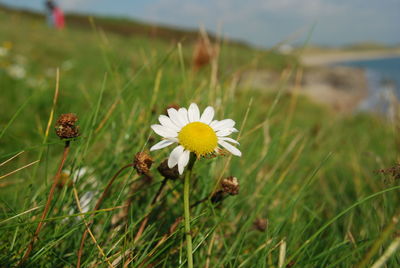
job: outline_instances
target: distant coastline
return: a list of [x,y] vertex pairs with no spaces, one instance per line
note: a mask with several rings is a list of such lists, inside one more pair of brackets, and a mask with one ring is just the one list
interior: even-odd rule
[[393,118],[392,109],[393,103],[397,103],[400,96],[400,82],[398,68],[398,63],[400,59],[400,49],[383,49],[381,50],[362,50],[356,51],[342,50],[310,51],[302,55],[301,60],[311,78],[303,88],[304,93],[320,103],[326,103],[337,110],[350,112],[356,110],[370,111]]
[[301,56],[301,62],[306,66],[316,66],[336,64],[337,63],[350,61],[363,60],[379,59],[388,58],[400,57],[400,49],[396,49],[392,50],[383,50],[375,51],[377,50],[365,51],[330,51],[322,52],[306,53]]

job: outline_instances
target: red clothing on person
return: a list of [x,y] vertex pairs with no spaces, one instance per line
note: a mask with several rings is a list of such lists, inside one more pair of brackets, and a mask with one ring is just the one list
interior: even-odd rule
[[64,15],[61,9],[57,7],[56,6],[53,10],[54,25],[57,29],[61,29],[64,28],[65,24],[65,22]]

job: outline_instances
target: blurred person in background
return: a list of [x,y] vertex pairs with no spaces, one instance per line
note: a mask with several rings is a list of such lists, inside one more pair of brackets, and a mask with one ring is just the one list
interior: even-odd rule
[[51,0],[47,0],[45,6],[46,4],[47,14],[47,22],[50,27],[55,27],[56,29],[60,29],[64,28],[65,24],[64,14],[63,13],[61,9]]

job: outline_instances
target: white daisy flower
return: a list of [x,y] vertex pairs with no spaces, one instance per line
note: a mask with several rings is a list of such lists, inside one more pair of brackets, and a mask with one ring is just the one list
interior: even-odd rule
[[151,147],[150,151],[161,149],[173,144],[177,142],[178,146],[173,149],[168,160],[168,167],[172,168],[177,165],[180,174],[182,174],[185,167],[188,164],[191,151],[199,157],[216,152],[217,153],[221,150],[218,145],[223,147],[234,155],[241,156],[241,152],[229,143],[239,144],[237,141],[226,136],[238,131],[234,126],[236,122],[231,119],[217,120],[213,120],[214,114],[214,109],[208,106],[201,115],[198,106],[193,102],[188,109],[182,107],[178,110],[171,108],[167,110],[168,116],[164,115],[159,115],[159,120],[160,124],[155,124],[150,127],[164,139]]

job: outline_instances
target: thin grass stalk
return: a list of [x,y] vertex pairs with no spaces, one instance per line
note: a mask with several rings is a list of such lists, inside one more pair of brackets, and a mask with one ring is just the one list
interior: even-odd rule
[[59,182],[60,177],[61,173],[69,152],[70,146],[70,141],[66,141],[65,144],[63,153],[61,161],[56,174],[53,181],[46,203],[43,213],[42,213],[40,222],[39,222],[35,232],[29,245],[23,257],[18,265],[19,266],[23,265],[27,260],[28,259],[30,254],[33,249],[33,247],[38,238],[44,222],[49,211],[52,199],[53,199],[55,190]]
[[354,267],[359,268],[367,267],[370,261],[373,257],[379,250],[379,249],[382,245],[390,236],[396,228],[397,225],[399,221],[399,217],[398,216],[394,216],[389,224],[385,228],[379,236],[379,237],[374,243],[365,256],[363,257],[361,262],[356,266]]
[[26,168],[39,162],[41,160],[37,160],[35,161],[34,161],[28,164],[16,169],[17,170],[14,170],[4,175],[0,176],[0,180],[5,178]]
[[[179,217],[175,219],[175,220],[170,226],[167,233],[165,233],[157,243],[156,245],[149,254],[147,258],[141,263],[139,267],[143,267],[151,256],[155,253],[158,247],[159,247],[173,235],[176,230],[179,226],[183,219],[183,217]],[[198,201],[191,205],[190,206],[191,210],[192,209],[205,202],[209,200],[209,196],[206,197]]]
[[380,268],[385,265],[385,264],[390,257],[395,254],[397,250],[400,246],[400,237],[398,237],[393,240],[393,241],[388,247],[387,249],[383,254],[371,267],[372,268]]
[[0,167],[11,161],[26,151],[23,150],[21,151],[10,158],[1,163],[0,162]]
[[[143,220],[139,229],[134,239],[134,243],[136,243],[140,238],[143,233],[149,219],[150,213],[143,219]],[[157,192],[153,198],[151,203],[150,205],[151,209],[159,199],[160,196],[165,186],[168,179],[166,178],[164,178]]]
[[[219,176],[213,189],[212,194],[214,194],[217,190],[220,184],[224,174],[225,174],[228,169],[228,167],[232,158],[232,155],[229,155],[222,170],[222,171]],[[237,140],[239,141],[241,137],[241,133],[243,133],[244,126],[245,126],[249,115],[250,109],[252,105],[253,101],[253,99],[252,97],[249,101],[247,109],[242,122],[243,122],[239,131],[239,134]]]
[[400,190],[400,186],[393,186],[395,187],[388,188],[379,192],[370,195],[354,203],[353,204],[342,211],[330,220],[327,222],[319,229],[308,239],[286,260],[286,265],[288,264],[298,256],[306,247],[308,245],[315,239],[328,227],[337,220],[346,214],[351,210],[356,207],[376,197],[391,191],[398,190]]
[[211,255],[212,257],[211,253],[213,248],[214,240],[215,242],[215,237],[216,233],[214,232],[212,235],[210,243],[207,251],[207,255],[205,256],[207,256],[206,261],[205,268],[209,268],[210,267]]
[[[84,215],[81,216],[86,228],[94,243],[98,249],[100,253],[108,264],[109,266],[110,267],[114,267],[113,266],[109,260],[104,252],[104,251],[100,246],[92,232],[89,227],[87,222],[84,217]],[[78,208],[80,213],[83,213],[79,198],[78,193],[75,186],[74,184],[73,191],[76,202]]]
[[[135,166],[134,165],[133,163],[124,166],[118,170],[110,180],[104,190],[102,194],[98,200],[93,210],[95,211],[99,209],[99,208],[109,191],[113,183],[120,174],[121,172],[130,167],[131,167]],[[80,247],[78,251],[77,256],[78,257],[76,267],[79,268],[81,265],[81,259],[83,252],[85,240],[88,233],[88,229],[93,223],[93,218],[89,223],[88,221],[87,227],[84,231],[81,238]]]
[[[60,68],[57,68],[56,73],[56,78],[55,91],[54,93],[52,106],[48,120],[46,128],[42,142],[42,145],[45,145],[47,142],[52,122],[53,122],[54,114],[55,109],[59,95],[60,74],[59,69]],[[41,160],[45,147],[43,146],[40,150],[38,159]],[[33,176],[37,175],[37,169],[38,167],[36,166],[33,171]]]

